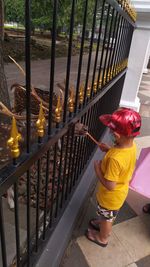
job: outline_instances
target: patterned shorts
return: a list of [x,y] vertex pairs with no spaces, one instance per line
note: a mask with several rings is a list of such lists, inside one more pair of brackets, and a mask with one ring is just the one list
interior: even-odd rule
[[97,205],[97,212],[96,212],[99,218],[100,216],[102,220],[106,220],[110,222],[114,222],[114,221],[116,218],[119,211],[120,210],[109,210],[104,208],[99,205]]

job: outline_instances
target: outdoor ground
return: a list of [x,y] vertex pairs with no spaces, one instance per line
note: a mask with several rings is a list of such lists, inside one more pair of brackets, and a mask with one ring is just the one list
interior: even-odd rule
[[[3,47],[4,51],[4,61],[6,62],[10,62],[8,55],[9,55],[18,61],[24,61],[25,55],[24,51],[25,49],[25,36],[24,32],[15,30],[5,30],[5,39]],[[51,54],[51,38],[50,34],[46,34],[42,35],[39,33],[31,37],[31,56],[32,60],[45,59],[46,59],[50,58]],[[63,57],[67,56],[68,52],[68,38],[64,36],[57,36],[56,45],[56,57]],[[74,38],[73,41],[72,51],[72,55],[78,55],[80,51],[80,47],[81,39]],[[84,53],[87,53],[89,50],[89,42],[90,41],[86,40],[84,46]],[[96,45],[94,42],[93,49],[94,50],[96,49]]]

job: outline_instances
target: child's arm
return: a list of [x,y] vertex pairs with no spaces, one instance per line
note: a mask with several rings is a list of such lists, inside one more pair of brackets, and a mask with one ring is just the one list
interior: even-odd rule
[[112,181],[110,181],[104,178],[100,167],[100,163],[99,161],[95,161],[94,164],[95,171],[97,176],[99,180],[103,185],[105,187],[109,190],[111,191],[112,190],[116,187],[116,182]]
[[100,149],[104,152],[108,152],[111,147],[111,146],[108,145],[104,143],[99,143],[98,145]]

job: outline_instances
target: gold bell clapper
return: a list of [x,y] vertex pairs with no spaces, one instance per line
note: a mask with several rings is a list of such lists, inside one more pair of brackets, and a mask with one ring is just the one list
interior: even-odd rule
[[20,153],[19,145],[19,141],[23,140],[22,139],[21,135],[18,131],[15,117],[13,117],[12,120],[12,124],[10,137],[7,142],[8,147],[10,148],[11,154],[11,155],[14,160],[19,157]]
[[46,122],[43,110],[42,104],[41,102],[40,107],[39,116],[37,122],[36,120],[37,133],[39,138],[39,142],[41,137],[42,138],[44,135],[45,128],[46,124]]

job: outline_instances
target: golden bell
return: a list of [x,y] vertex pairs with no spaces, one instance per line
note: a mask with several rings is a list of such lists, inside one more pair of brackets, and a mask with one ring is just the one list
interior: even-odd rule
[[40,107],[39,116],[37,122],[36,121],[37,132],[39,137],[43,137],[44,135],[44,131],[46,123],[46,122],[43,110],[42,104],[41,102]]
[[100,77],[98,81],[99,88],[101,89],[102,83],[102,71],[100,74]]
[[84,100],[84,89],[83,85],[80,86],[79,95],[79,103],[82,104]]
[[97,82],[94,82],[93,91],[95,94],[97,91]]
[[20,154],[19,143],[19,141],[23,140],[22,139],[21,135],[18,131],[16,123],[16,120],[13,116],[12,121],[12,125],[10,137],[7,142],[7,144],[11,151],[11,154],[12,158],[18,158]]
[[74,110],[74,94],[73,90],[71,90],[71,94],[70,94],[68,106],[69,112],[71,112],[71,114]]
[[60,98],[60,96],[59,94],[56,107],[55,112],[55,121],[56,123],[60,123],[61,121],[62,110]]
[[109,67],[107,75],[107,81],[109,82],[111,78],[110,79],[111,75],[111,71]]
[[87,88],[87,92],[86,92],[88,99],[90,97],[91,93],[91,87],[89,85]]

